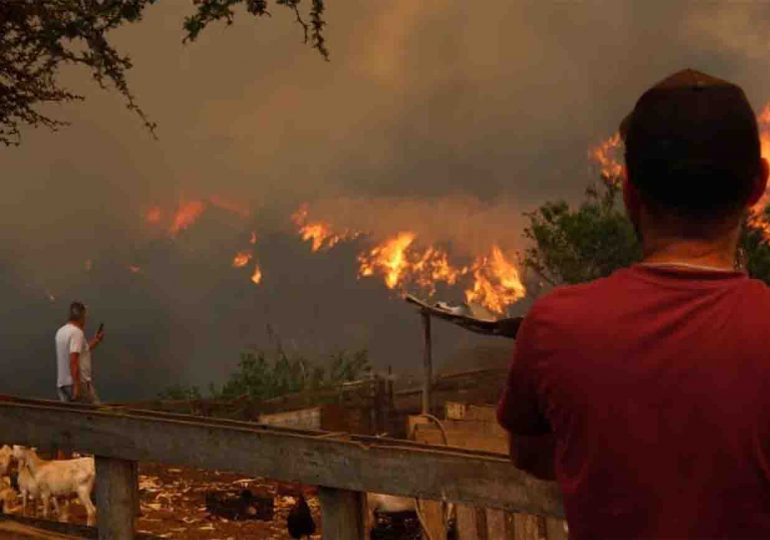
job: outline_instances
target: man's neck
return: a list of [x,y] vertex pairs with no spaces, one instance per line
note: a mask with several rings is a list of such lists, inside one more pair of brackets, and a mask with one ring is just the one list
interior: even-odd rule
[[684,240],[680,239],[670,240],[645,241],[643,262],[649,264],[678,264],[728,270],[735,269],[735,256],[737,245],[737,237],[732,237],[716,240]]

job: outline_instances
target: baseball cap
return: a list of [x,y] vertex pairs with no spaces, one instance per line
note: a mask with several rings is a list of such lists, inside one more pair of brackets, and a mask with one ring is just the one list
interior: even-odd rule
[[641,191],[654,199],[680,208],[693,204],[693,190],[698,189],[697,203],[704,207],[717,207],[732,195],[736,204],[742,204],[751,191],[752,181],[758,171],[760,156],[760,144],[755,114],[742,89],[735,84],[692,69],[684,69],[655,84],[640,97],[631,113],[621,122],[620,133],[625,143],[626,161],[632,181]]

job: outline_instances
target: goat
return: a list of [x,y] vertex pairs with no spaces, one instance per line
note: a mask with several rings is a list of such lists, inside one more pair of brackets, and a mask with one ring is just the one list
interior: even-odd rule
[[33,449],[27,449],[20,447],[14,447],[13,452],[20,465],[20,474],[22,469],[27,469],[38,491],[43,504],[43,517],[48,518],[49,503],[52,498],[54,507],[58,514],[57,496],[69,496],[75,493],[87,511],[87,525],[94,525],[96,510],[90,497],[93,488],[95,477],[94,459],[89,457],[64,460],[42,460]]
[[4,476],[8,474],[8,470],[9,470],[13,453],[12,449],[7,445],[3,445],[0,449],[0,476]]

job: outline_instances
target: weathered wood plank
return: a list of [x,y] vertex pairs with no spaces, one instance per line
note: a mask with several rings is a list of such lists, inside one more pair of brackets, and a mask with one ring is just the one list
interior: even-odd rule
[[563,519],[549,518],[545,518],[546,536],[547,540],[568,540],[568,533],[565,529],[566,523]]
[[440,501],[418,500],[419,509],[423,519],[423,528],[426,529],[424,537],[436,540],[442,540],[446,538],[446,529],[442,504]]
[[539,531],[538,518],[537,516],[517,513],[513,515],[514,531],[514,536],[516,540],[539,540],[540,535]]
[[322,525],[324,538],[344,540],[364,540],[365,536],[364,521],[364,494],[359,492],[321,487],[318,493],[322,511]]
[[148,461],[230,471],[287,481],[358,491],[366,491],[468,503],[474,505],[560,517],[564,516],[557,484],[538,480],[511,465],[507,458],[483,452],[445,449],[408,442],[361,437],[344,440],[318,437],[323,433],[273,429],[245,422],[225,421],[209,422],[191,417],[168,418],[156,413],[145,417],[139,412],[101,410],[93,407],[50,406],[43,402],[21,404],[0,399],[0,431],[14,434],[14,442],[30,446],[46,446],[54,443],[59,447],[132,461]]
[[479,537],[477,529],[476,510],[473,506],[465,505],[456,505],[456,518],[457,534],[458,540],[479,540]]
[[488,509],[486,513],[487,536],[489,539],[502,540],[508,540],[512,535],[507,534],[509,533],[506,523],[506,515],[502,510]]
[[96,497],[99,504],[97,514],[98,536],[100,540],[134,540],[135,490],[133,466],[130,461],[110,458],[97,455],[95,459],[96,473]]

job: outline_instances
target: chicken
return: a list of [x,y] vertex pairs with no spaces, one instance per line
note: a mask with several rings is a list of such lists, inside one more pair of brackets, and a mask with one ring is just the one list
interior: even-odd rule
[[304,537],[309,537],[316,531],[316,526],[311,514],[310,509],[303,495],[299,495],[297,502],[290,511],[287,520],[287,526],[290,537],[294,539],[300,539]]

